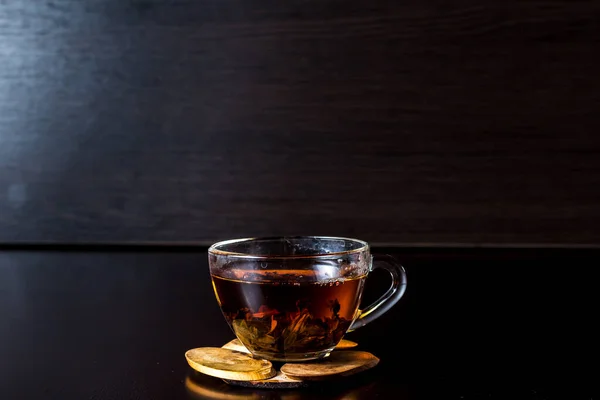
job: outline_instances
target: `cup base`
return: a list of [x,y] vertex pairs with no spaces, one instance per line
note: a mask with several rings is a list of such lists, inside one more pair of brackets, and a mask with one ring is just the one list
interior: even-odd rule
[[325,350],[316,352],[300,353],[276,353],[255,351],[251,351],[252,355],[256,358],[265,359],[270,361],[285,362],[301,362],[313,360],[319,360],[328,357],[333,349],[334,348],[330,348]]

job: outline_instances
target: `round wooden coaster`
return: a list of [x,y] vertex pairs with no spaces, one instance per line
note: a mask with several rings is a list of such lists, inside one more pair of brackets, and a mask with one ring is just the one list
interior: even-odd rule
[[374,367],[379,363],[379,359],[371,353],[360,351],[349,351],[332,352],[330,356],[321,360],[301,363],[287,363],[282,366],[280,370],[289,378],[305,381],[308,380],[312,381],[329,379],[339,377],[352,375],[357,373]]
[[240,381],[262,380],[274,377],[276,372],[272,365],[272,363],[266,360],[255,359],[243,352],[228,349],[212,347],[204,347],[188,350],[185,354],[188,364],[195,370],[202,373],[219,378]]
[[[231,379],[222,379],[227,383],[231,385],[264,389],[285,389],[300,388],[310,386],[310,382],[351,375],[373,367],[379,362],[379,359],[370,353],[359,351],[352,351],[347,350],[338,352],[332,352],[328,358],[321,360],[310,361],[302,363],[288,363],[283,366],[291,366],[292,374],[297,373],[299,374],[292,377],[281,370],[277,372],[275,376],[267,379],[242,381]],[[250,354],[238,339],[234,339],[223,346],[223,348]],[[335,349],[348,349],[358,345],[354,342],[346,340],[342,340]],[[298,373],[297,369],[302,369],[319,370],[316,374],[308,375],[302,372]],[[348,356],[339,357],[337,354],[347,353]],[[347,366],[341,366],[344,362]]]

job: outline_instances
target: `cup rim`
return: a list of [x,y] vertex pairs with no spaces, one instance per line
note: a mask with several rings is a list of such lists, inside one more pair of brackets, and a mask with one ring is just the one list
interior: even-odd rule
[[[276,236],[254,237],[239,238],[220,241],[211,245],[208,250],[209,254],[239,258],[252,259],[312,259],[319,258],[338,257],[344,255],[359,253],[369,250],[369,245],[366,241],[354,238],[333,236],[305,235],[298,235],[296,236]],[[270,240],[293,239],[310,239],[308,238],[319,239],[343,240],[355,242],[361,245],[358,248],[339,252],[318,253],[307,255],[260,255],[243,252],[236,252],[217,249],[221,246],[250,241]]]

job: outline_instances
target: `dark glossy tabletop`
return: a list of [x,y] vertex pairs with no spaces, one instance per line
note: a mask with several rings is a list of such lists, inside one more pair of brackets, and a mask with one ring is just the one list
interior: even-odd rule
[[[183,354],[187,349],[203,346],[220,346],[234,337],[218,309],[210,283],[205,250],[113,250],[0,250],[0,399],[232,399],[255,398],[282,399],[324,398],[345,399],[381,398],[414,399],[429,391],[444,392],[443,398],[517,398],[551,398],[556,393],[534,379],[558,354],[549,355],[544,340],[535,336],[552,325],[549,311],[537,308],[542,302],[525,295],[524,291],[537,281],[541,270],[547,271],[541,283],[548,287],[560,278],[547,264],[550,258],[583,262],[574,252],[530,251],[454,252],[415,250],[396,250],[395,255],[406,266],[409,282],[405,297],[384,316],[367,326],[346,336],[379,357],[382,362],[374,369],[358,376],[304,390],[262,391],[232,387],[215,378],[196,375],[187,365]],[[376,298],[387,284],[385,275],[373,273],[367,285],[364,302]],[[507,264],[527,272],[520,272],[521,285],[500,279]],[[511,285],[509,298],[501,299],[496,296],[505,292],[507,283]],[[536,291],[542,298],[555,289],[542,289]],[[564,300],[549,300],[553,305],[567,304]],[[417,291],[420,296],[418,319],[416,312]],[[501,363],[512,360],[510,368],[502,367]],[[517,311],[515,298],[524,307]]]

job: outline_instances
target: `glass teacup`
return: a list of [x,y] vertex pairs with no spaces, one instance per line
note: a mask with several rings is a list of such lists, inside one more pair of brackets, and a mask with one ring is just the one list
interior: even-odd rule
[[388,291],[373,304],[363,309],[359,309],[366,278],[374,266],[368,243],[357,239],[314,236],[253,238],[231,240],[215,243],[209,249],[209,265],[215,295],[225,318],[242,344],[256,357],[276,361],[302,361],[327,357],[346,333],[368,324],[391,308],[402,296],[406,287],[406,275],[402,266],[389,257],[375,265],[388,271],[392,278],[392,284]]

